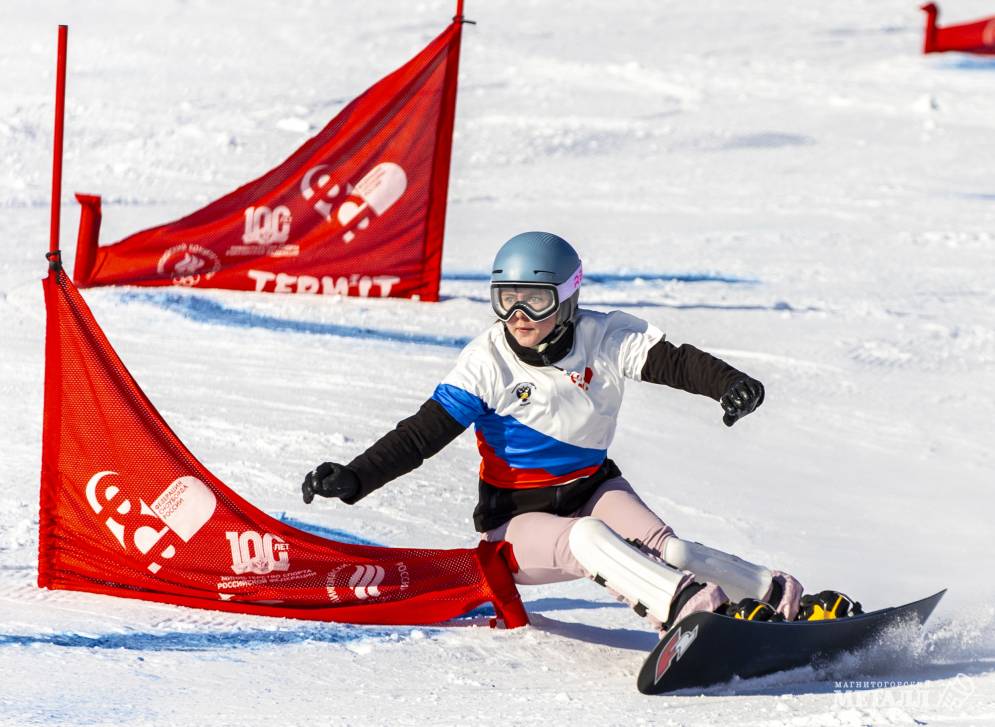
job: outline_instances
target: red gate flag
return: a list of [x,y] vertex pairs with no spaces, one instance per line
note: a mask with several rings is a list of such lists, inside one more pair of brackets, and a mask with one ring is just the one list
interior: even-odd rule
[[408,63],[384,78],[348,105],[318,133],[275,169],[182,219],[137,233],[108,247],[97,247],[102,207],[98,196],[76,194],[82,206],[74,278],[80,288],[101,285],[178,285],[275,292],[404,297],[438,301],[462,21],[458,14],[451,25]]
[[47,316],[45,404],[41,479],[38,586],[83,591],[244,613],[369,624],[423,624],[451,619],[489,600],[509,628],[529,622],[510,573],[515,561],[509,543],[480,543],[476,549],[439,550],[377,547],[334,542],[290,527],[252,506],[214,476],[180,442],[123,365],[68,276],[53,270],[44,282]]
[[934,3],[929,3],[920,7],[927,15],[923,50],[924,54],[949,51],[955,51],[987,55],[995,55],[995,16],[976,21],[941,28],[937,26],[939,7]]

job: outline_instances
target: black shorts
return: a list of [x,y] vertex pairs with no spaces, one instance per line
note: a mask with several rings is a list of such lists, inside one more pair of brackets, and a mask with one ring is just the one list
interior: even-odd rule
[[482,480],[479,481],[479,499],[473,513],[475,531],[484,532],[497,528],[519,514],[531,512],[542,512],[565,516],[577,511],[585,504],[597,488],[607,480],[621,476],[620,470],[612,460],[607,459],[593,475],[566,484],[543,487],[518,489],[497,487]]

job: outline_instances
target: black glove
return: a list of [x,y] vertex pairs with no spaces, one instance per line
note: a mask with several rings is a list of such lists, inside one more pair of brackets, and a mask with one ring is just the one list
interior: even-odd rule
[[720,403],[724,411],[723,422],[730,427],[740,418],[752,412],[764,402],[764,387],[760,382],[747,376],[743,376],[732,383],[720,399]]
[[309,505],[316,494],[325,497],[333,497],[348,500],[357,495],[360,490],[359,480],[355,472],[346,466],[332,462],[324,462],[306,475],[301,487],[304,502]]

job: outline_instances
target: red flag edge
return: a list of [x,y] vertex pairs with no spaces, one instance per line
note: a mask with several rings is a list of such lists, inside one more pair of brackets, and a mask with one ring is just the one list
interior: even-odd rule
[[444,98],[439,116],[430,190],[423,258],[423,279],[432,280],[432,287],[423,299],[429,302],[438,302],[439,295],[446,215],[448,203],[448,187],[451,168],[452,147],[458,80],[459,60],[461,49],[462,18],[458,14],[453,23],[453,35],[447,57],[446,76],[444,86]]
[[58,405],[62,397],[61,389],[63,378],[61,367],[60,337],[56,329],[58,322],[51,313],[55,306],[56,285],[51,269],[43,282],[45,303],[48,314],[46,319],[44,400],[41,475],[39,504],[38,587],[52,587],[52,576],[56,566],[50,561],[55,551],[48,546],[57,528],[54,515],[58,507],[57,498],[58,488],[46,486],[58,473],[47,472],[46,462],[58,462],[61,439],[61,411]]
[[512,576],[519,569],[511,543],[504,541],[491,542],[482,540],[477,547],[477,555],[485,579],[493,596],[492,601],[498,618],[504,622],[506,628],[510,629],[528,625],[529,619]]
[[937,21],[939,10],[938,6],[934,3],[930,2],[921,6],[920,9],[927,14],[924,36],[923,53],[928,54],[936,51],[936,43]]
[[75,261],[73,272],[74,283],[79,287],[89,287],[93,272],[97,254],[99,234],[102,219],[101,196],[77,193],[74,196],[81,206]]

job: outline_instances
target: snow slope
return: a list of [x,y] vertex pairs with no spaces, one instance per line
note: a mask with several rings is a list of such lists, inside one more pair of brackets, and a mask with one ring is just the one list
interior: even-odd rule
[[[77,213],[73,190],[105,195],[105,241],[189,212],[275,165],[364,88],[415,53],[449,21],[452,3],[188,1],[77,3],[8,1],[0,27],[0,396],[0,657],[0,724],[160,725],[165,724],[995,724],[993,504],[995,380],[995,60],[919,55],[922,20],[913,2],[727,3],[469,1],[462,65],[441,303],[317,299],[207,291],[98,289],[84,295],[127,366],[197,458],[253,503],[292,522],[336,537],[396,545],[456,547],[472,544],[477,454],[469,433],[421,468],[352,508],[326,502],[303,506],[298,487],[304,472],[323,459],[349,459],[424,401],[454,360],[458,346],[491,321],[484,275],[497,244],[520,230],[549,228],[575,242],[594,278],[584,286],[584,305],[629,310],[763,379],[768,400],[758,414],[727,430],[714,401],[633,383],[611,453],[640,493],[680,534],[789,571],[813,588],[840,587],[873,609],[951,588],[924,641],[897,634],[879,654],[712,689],[707,696],[641,697],[634,675],[654,637],[640,620],[587,581],[522,589],[535,625],[513,632],[489,630],[483,613],[439,627],[412,629],[284,622],[35,588],[43,364],[42,254],[47,250],[55,31],[59,21],[71,25],[62,245],[72,261]],[[944,23],[991,14],[992,5],[972,0],[944,10]]]

